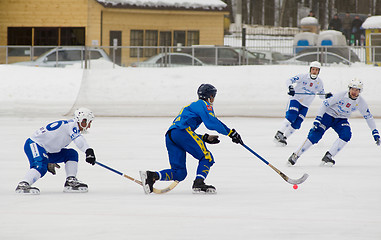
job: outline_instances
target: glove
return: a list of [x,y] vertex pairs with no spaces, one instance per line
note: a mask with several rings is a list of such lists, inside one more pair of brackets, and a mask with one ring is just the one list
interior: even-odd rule
[[221,141],[218,139],[218,135],[210,135],[206,133],[202,136],[202,140],[207,143],[212,144],[217,144]]
[[85,153],[86,153],[86,162],[87,162],[93,165],[95,164],[96,158],[94,152],[92,148],[88,148]]
[[47,170],[48,168],[48,171],[54,175],[56,175],[56,171],[55,168],[59,169],[61,167],[56,163],[48,163]]
[[325,94],[325,98],[327,99],[333,96],[334,95],[330,92]]
[[288,95],[294,96],[295,95],[295,91],[292,85],[291,86],[290,84],[289,89]]
[[243,144],[243,142],[240,135],[238,133],[235,129],[233,129],[229,132],[228,136],[233,139],[231,140],[235,143],[239,144]]
[[374,129],[372,132],[373,137],[376,142],[376,143],[379,147],[381,143],[380,142],[380,137],[379,133],[377,129]]
[[321,116],[317,116],[314,121],[313,124],[313,130],[316,130],[320,127],[322,118]]

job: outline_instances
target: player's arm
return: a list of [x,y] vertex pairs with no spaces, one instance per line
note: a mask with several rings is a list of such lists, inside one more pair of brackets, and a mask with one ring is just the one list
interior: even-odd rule
[[372,135],[375,141],[378,146],[381,144],[380,137],[378,130],[377,130],[375,121],[372,114],[371,113],[366,102],[362,100],[362,101],[359,102],[359,110],[360,112],[363,116],[365,120],[366,120],[369,127],[372,132]]

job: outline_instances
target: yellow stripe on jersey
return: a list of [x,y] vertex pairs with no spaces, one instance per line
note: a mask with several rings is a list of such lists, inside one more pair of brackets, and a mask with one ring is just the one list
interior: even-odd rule
[[190,127],[189,127],[185,129],[197,143],[204,154],[205,158],[206,159],[210,162],[212,162],[213,161],[210,153],[206,148],[204,144],[204,142],[197,134],[192,131]]

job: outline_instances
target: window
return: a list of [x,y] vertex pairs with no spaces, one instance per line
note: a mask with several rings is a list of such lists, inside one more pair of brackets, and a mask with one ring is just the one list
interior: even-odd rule
[[77,28],[66,27],[62,27],[64,28],[61,28],[60,41],[60,45],[63,46],[84,46],[85,44],[85,28],[81,27]]
[[[152,46],[157,47],[158,45],[158,31],[154,30],[149,30],[145,31],[145,46]],[[149,57],[157,54],[157,48],[146,48],[144,52],[144,57]]]
[[[143,46],[143,30],[131,30],[130,35],[130,46]],[[143,57],[143,50],[144,49],[140,48],[138,53],[138,48],[131,48],[130,53],[130,57],[139,57],[137,56]]]
[[34,45],[37,46],[55,46],[59,45],[58,36],[58,28],[49,28],[45,27],[43,28],[34,28]]
[[182,46],[186,46],[185,43],[186,38],[185,37],[185,31],[174,31],[174,40],[173,45],[176,46],[180,45]]
[[199,31],[188,31],[187,34],[187,46],[198,45],[199,45]]
[[171,46],[172,40],[171,38],[172,36],[171,32],[160,32],[160,39],[159,46]]
[[[32,28],[30,27],[8,27],[8,45],[25,45],[29,46],[32,45]],[[21,47],[10,47],[8,50],[8,55],[11,56],[28,56],[30,53],[30,48],[28,47],[27,48]]]

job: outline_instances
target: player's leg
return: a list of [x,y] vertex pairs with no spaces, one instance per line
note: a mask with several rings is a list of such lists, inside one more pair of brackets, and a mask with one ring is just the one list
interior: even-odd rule
[[286,113],[285,118],[282,123],[281,126],[277,132],[274,137],[274,141],[278,143],[282,146],[286,146],[287,144],[287,136],[284,134],[286,133],[290,135],[291,135],[294,130],[293,126],[292,125],[297,119],[299,112],[300,104],[298,101],[294,100],[290,100],[288,104]]
[[64,148],[60,152],[56,153],[50,153],[48,154],[50,163],[65,163],[66,179],[65,183],[64,184],[64,192],[88,192],[88,185],[82,182],[81,182],[77,179],[78,165],[79,156],[77,151],[73,149],[69,149]]
[[46,174],[48,161],[47,156],[45,149],[41,147],[33,141],[31,139],[27,139],[24,145],[24,151],[29,161],[30,168],[27,172],[24,177],[19,183],[15,191],[18,193],[33,194],[39,194],[39,189],[32,186],[37,180],[41,178]]
[[336,162],[332,159],[339,153],[337,152],[341,151],[350,140],[352,135],[350,125],[347,119],[335,119],[335,121],[332,127],[334,130],[339,136],[339,138],[335,141],[331,147],[322,158],[322,165],[327,166],[333,166]]

